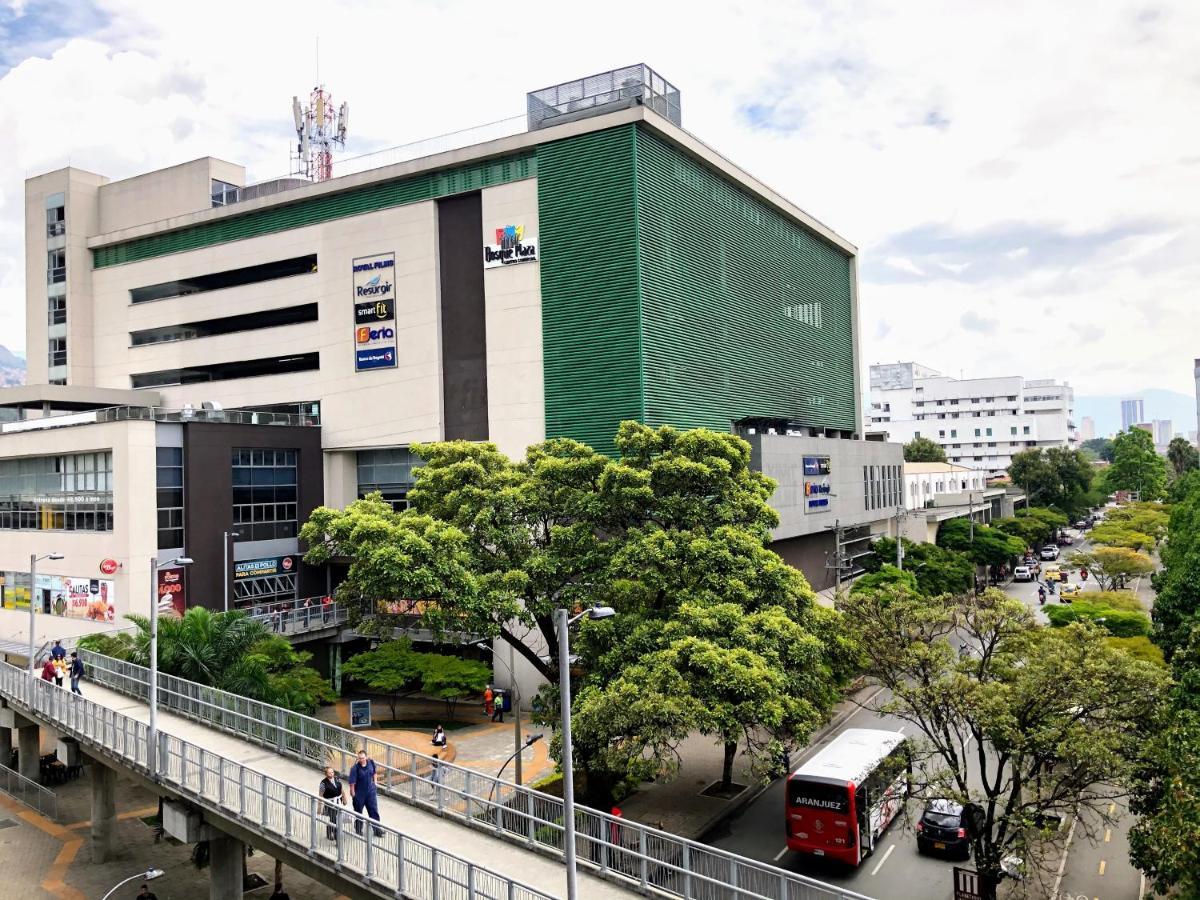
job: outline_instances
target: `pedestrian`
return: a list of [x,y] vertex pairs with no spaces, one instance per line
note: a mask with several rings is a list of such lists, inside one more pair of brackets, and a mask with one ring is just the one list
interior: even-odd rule
[[64,660],[66,656],[66,651],[61,644],[61,640],[55,640],[54,644],[51,650],[51,657],[55,660]]
[[489,717],[493,715],[493,701],[494,695],[491,685],[488,685],[485,690],[484,695],[484,715]]
[[[365,807],[367,815],[376,822],[380,822],[377,793],[377,768],[375,762],[369,758],[366,749],[360,749],[357,754],[357,762],[351,769],[348,778],[349,789],[354,811],[361,816]],[[363,821],[358,817],[355,822],[355,833],[362,835]],[[375,837],[380,837],[384,834],[381,829],[373,826]]]
[[54,665],[54,678],[56,686],[62,687],[63,683],[64,673],[66,672],[67,666],[64,660],[56,658],[52,658]]
[[323,624],[328,624],[332,611],[332,607],[333,601],[331,595],[326,595],[322,600],[322,612]]
[[143,883],[140,890],[135,899],[136,900],[158,900],[156,894],[150,890],[147,883]]
[[286,632],[290,616],[290,610],[286,603],[281,606],[281,630]]
[[312,602],[312,598],[306,598],[303,606],[304,612],[304,627],[306,631],[309,627],[311,614]]
[[432,744],[437,747],[445,747],[447,743],[447,739],[443,728],[439,723],[435,728],[432,737]]
[[504,723],[504,692],[498,691],[494,694],[493,707],[493,712],[491,718],[492,722]]
[[440,762],[440,758],[438,754],[432,755],[432,764],[430,778],[431,783],[439,786],[442,782],[442,767]]
[[280,622],[278,609],[274,606],[268,605],[267,609],[271,622],[273,632],[278,634]]
[[79,682],[85,675],[84,665],[77,652],[72,652],[69,673],[72,693],[82,696],[82,693],[79,687]]
[[49,682],[55,679],[56,675],[56,668],[51,658],[47,658],[43,666],[40,678],[44,681]]
[[345,805],[344,787],[339,777],[332,766],[325,766],[324,777],[320,783],[318,791],[319,796],[325,801],[325,811],[330,823],[327,827],[327,836],[329,840],[336,840],[338,833],[337,823],[338,817],[338,805]]

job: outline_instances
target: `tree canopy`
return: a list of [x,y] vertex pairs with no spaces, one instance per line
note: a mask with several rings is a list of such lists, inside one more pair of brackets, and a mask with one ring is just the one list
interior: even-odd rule
[[[974,586],[974,568],[970,559],[966,554],[928,543],[915,543],[903,538],[904,572],[916,578],[916,590],[928,597],[971,591]],[[882,537],[871,545],[872,553],[862,558],[863,565],[868,573],[878,572],[883,566],[891,566],[895,560],[895,538]],[[864,580],[864,576],[855,581],[856,586]]]
[[1091,454],[1097,459],[1107,462],[1111,462],[1113,457],[1113,442],[1110,438],[1102,437],[1088,439],[1082,443],[1080,449],[1086,454]]
[[1055,509],[1073,519],[1087,511],[1088,507],[1098,502],[1098,496],[1091,491],[1094,470],[1089,460],[1079,451],[1057,447],[1047,448],[1033,448],[1013,455],[1008,471],[1013,483],[1023,488],[1026,492],[1028,503]]
[[1004,565],[1025,552],[1027,546],[1025,541],[982,523],[975,523],[973,528],[968,520],[959,518],[942,523],[938,530],[937,544],[948,549],[961,552],[978,565],[993,566]]
[[1085,568],[1103,590],[1120,590],[1131,580],[1149,575],[1154,572],[1154,564],[1151,558],[1135,550],[1124,547],[1097,546],[1087,551],[1076,551],[1069,556],[1069,563],[1074,567]]
[[1167,458],[1172,470],[1173,477],[1178,478],[1190,471],[1200,469],[1200,451],[1187,439],[1176,436],[1170,441],[1167,451]]
[[[919,799],[951,798],[977,811],[978,826],[972,835],[975,868],[984,878],[987,897],[999,879],[1001,859],[1010,854],[1023,858],[1031,874],[1045,858],[1057,830],[1045,823],[1050,816],[1065,818],[1090,810],[1087,820],[1111,824],[1109,805],[1135,777],[1143,746],[1158,723],[1157,711],[1166,679],[1164,671],[1107,644],[1102,630],[1083,623],[1048,629],[1036,627],[1028,607],[996,590],[961,595],[952,603],[929,600],[900,587],[853,593],[838,601],[845,620],[857,639],[869,673],[890,692],[878,708],[914,726],[916,765],[914,793]],[[967,650],[961,654],[954,645],[957,639],[965,640]]]
[[1123,491],[1137,492],[1141,500],[1159,500],[1165,496],[1167,483],[1167,462],[1155,452],[1152,436],[1146,430],[1134,428],[1129,431],[1118,434],[1114,441],[1114,450],[1112,462],[1104,472],[1104,486],[1108,492]]
[[947,462],[947,457],[943,448],[928,437],[918,436],[903,446],[904,462]]
[[483,693],[492,676],[491,668],[482,662],[436,653],[415,651],[408,637],[382,643],[371,650],[354,655],[342,665],[343,675],[361,682],[373,690],[386,695],[393,721],[396,717],[397,703],[402,696],[419,692],[446,701],[448,714],[452,717],[457,700]]

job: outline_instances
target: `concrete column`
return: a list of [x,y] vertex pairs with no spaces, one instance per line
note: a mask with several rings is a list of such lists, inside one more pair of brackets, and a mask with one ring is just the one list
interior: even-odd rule
[[38,781],[40,773],[40,730],[37,724],[28,724],[17,728],[18,739],[19,773],[30,780]]
[[116,821],[115,797],[116,785],[116,771],[92,758],[91,763],[92,802],[91,819],[91,840],[92,862],[96,864],[103,863],[115,858],[116,854],[114,842]]
[[210,900],[240,900],[243,892],[243,878],[245,854],[245,846],[243,842],[223,834],[216,834],[209,840],[210,852]]
[[0,764],[8,768],[11,763],[11,752],[13,748],[12,729],[5,727],[0,727]]

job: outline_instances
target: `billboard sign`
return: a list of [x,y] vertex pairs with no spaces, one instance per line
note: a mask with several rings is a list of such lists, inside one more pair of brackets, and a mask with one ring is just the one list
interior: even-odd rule
[[832,493],[829,477],[831,473],[830,456],[806,456],[802,458],[803,482],[803,509],[805,513],[829,512]]
[[273,576],[292,572],[295,567],[295,558],[291,556],[283,556],[240,561],[234,564],[234,576],[235,580],[257,577]]
[[182,617],[186,609],[186,567],[170,567],[158,569],[157,591],[160,615],[172,615]]
[[527,233],[524,225],[508,225],[495,229],[495,243],[484,245],[484,269],[537,261],[537,240]]
[[395,264],[394,253],[384,253],[352,259],[352,294],[354,306],[354,320],[355,372],[397,367],[397,339],[394,325],[385,324],[395,321]]

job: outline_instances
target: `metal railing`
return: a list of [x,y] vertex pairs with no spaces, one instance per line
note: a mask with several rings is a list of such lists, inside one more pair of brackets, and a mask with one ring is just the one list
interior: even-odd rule
[[[317,767],[328,765],[347,773],[358,748],[364,748],[377,764],[380,788],[385,794],[538,852],[562,856],[563,808],[562,799],[427,756],[288,710],[159,673],[158,699],[163,708]],[[695,900],[869,900],[863,895],[599,811],[576,805],[576,852],[579,863],[605,878],[640,889]],[[146,700],[149,671],[138,666],[83,650],[89,679],[130,696]]]
[[[365,882],[373,891],[423,900],[552,900],[550,895],[446,852],[351,811],[339,807],[336,824],[330,821],[325,801],[167,733],[159,733],[156,749],[157,769],[152,774],[147,763],[148,728],[146,724],[41,681],[6,663],[0,666],[0,693],[61,731],[95,747],[213,812],[261,832],[277,843],[346,873],[350,880]],[[415,773],[411,790],[434,793],[438,785]],[[329,827],[335,828],[335,837],[329,837]]]
[[[261,623],[270,631],[290,635],[300,634],[338,626],[349,620],[349,609],[343,604],[335,602],[328,605],[321,603],[322,598],[317,597],[277,603],[271,602],[238,607],[248,613],[248,618]],[[312,600],[311,606],[304,606],[306,600]]]
[[46,817],[57,821],[57,798],[54,792],[4,765],[0,765],[0,790]]

